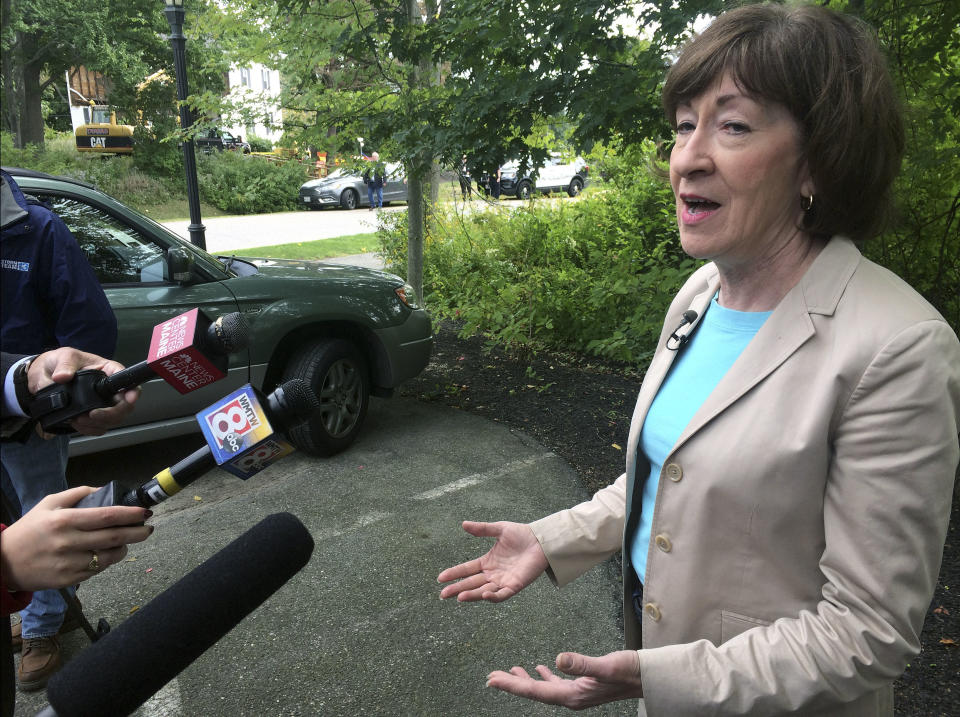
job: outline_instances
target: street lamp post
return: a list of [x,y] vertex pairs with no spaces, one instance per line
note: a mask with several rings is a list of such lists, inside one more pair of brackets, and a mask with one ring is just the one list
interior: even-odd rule
[[[170,27],[170,43],[173,50],[181,129],[185,131],[193,124],[187,104],[188,90],[185,55],[185,37],[183,33],[183,25],[185,13],[182,0],[165,0],[165,7],[164,11]],[[199,197],[194,146],[192,139],[188,139],[182,143],[189,209],[191,223],[188,227],[191,242],[202,249],[206,250],[205,228],[201,221]]]

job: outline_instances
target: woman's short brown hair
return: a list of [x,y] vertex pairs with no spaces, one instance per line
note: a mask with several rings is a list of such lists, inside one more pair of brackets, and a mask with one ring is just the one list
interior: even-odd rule
[[830,237],[838,233],[861,241],[881,233],[892,203],[892,183],[900,167],[904,145],[904,130],[900,107],[887,66],[873,30],[856,18],[817,6],[788,6],[765,4],[746,6],[724,13],[685,46],[675,64],[669,69],[663,92],[663,104],[668,120],[676,129],[676,109],[702,93],[727,71],[742,90],[757,98],[784,104],[802,127],[802,150],[816,188],[814,207],[804,215],[804,229],[815,236]]

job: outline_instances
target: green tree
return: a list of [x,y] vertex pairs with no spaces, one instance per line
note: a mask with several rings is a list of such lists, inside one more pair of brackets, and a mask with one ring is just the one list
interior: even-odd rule
[[960,332],[960,158],[960,4],[952,0],[902,2],[894,0],[854,0],[849,3],[831,2],[835,7],[860,15],[875,28],[887,51],[891,68],[901,93],[907,120],[907,142],[903,168],[896,186],[896,214],[890,230],[864,247],[866,254],[901,275],[938,308]]
[[[410,180],[408,279],[420,290],[423,238],[428,230],[436,164],[453,167],[466,152],[471,169],[493,169],[510,157],[530,166],[543,163],[551,144],[542,140],[543,128],[556,119],[572,129],[569,140],[576,150],[613,137],[628,144],[671,133],[660,108],[660,90],[666,69],[698,18],[716,15],[740,0],[658,0],[648,3],[596,0],[557,4],[554,0],[489,0],[485,2],[412,0],[239,0],[221,17],[219,43],[236,62],[258,60],[282,69],[285,143],[317,147],[332,153],[355,154],[357,137],[365,138],[365,148],[404,161]],[[955,1],[825,0],[828,5],[861,15],[877,29],[887,49],[910,116],[910,143],[898,194],[900,211],[895,227],[866,251],[906,277],[956,321],[959,262],[957,128],[960,105],[958,5]],[[210,97],[211,108],[222,99]],[[647,28],[641,34],[627,27]]]
[[107,0],[95,4],[76,0],[2,0],[2,124],[14,137],[17,146],[43,143],[44,129],[42,102],[45,90],[53,83],[63,82],[66,70],[81,65],[112,78],[117,96],[132,95],[135,87],[154,67],[162,66],[163,42],[161,36],[163,17],[154,0]]
[[[272,42],[288,54],[273,56],[282,70],[287,133],[303,143],[335,151],[354,147],[355,137],[365,137],[366,145],[401,158],[407,169],[410,199],[408,281],[421,288],[422,246],[437,185],[436,165],[455,166],[465,151],[473,168],[499,166],[509,157],[540,165],[546,157],[547,147],[527,144],[528,135],[547,117],[564,117],[576,126],[573,139],[582,144],[621,128],[639,138],[638,118],[657,114],[649,107],[638,113],[638,87],[656,86],[657,80],[636,71],[639,41],[616,29],[614,21],[623,10],[623,2],[594,1],[559,4],[542,0],[438,3],[434,0],[282,0],[278,4],[257,2],[248,5],[259,11]],[[246,43],[251,58],[263,59],[270,51],[255,42]],[[596,97],[608,91],[617,101],[597,103]],[[651,64],[662,75],[662,58]]]

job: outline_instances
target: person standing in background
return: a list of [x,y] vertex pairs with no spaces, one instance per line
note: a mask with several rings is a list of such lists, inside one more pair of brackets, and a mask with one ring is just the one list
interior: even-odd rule
[[[26,198],[10,175],[2,171],[0,191],[0,254],[2,258],[2,348],[6,352],[32,356],[65,345],[108,358],[113,357],[117,341],[117,320],[95,274],[77,242],[62,220],[51,210],[36,200]],[[65,474],[69,436],[44,437],[31,428],[16,441],[4,442],[0,448],[3,496],[17,515],[24,515],[49,494],[67,490]],[[66,603],[56,590],[36,591],[30,604],[20,614],[21,622],[12,628],[13,649],[23,648],[17,675],[21,690],[40,690],[61,665],[59,634],[78,627],[76,622],[65,623]]]
[[462,198],[465,201],[469,200],[471,193],[471,180],[469,170],[467,164],[467,157],[465,153],[462,156],[460,165],[458,169],[458,176]]
[[379,154],[376,152],[372,152],[371,159],[373,166],[365,171],[363,177],[368,189],[369,211],[382,207],[383,199],[383,189],[385,181],[385,167],[379,160]]
[[493,173],[491,173],[489,180],[490,192],[493,199],[498,200],[501,193],[501,186],[500,182],[501,178],[501,168],[498,166]]

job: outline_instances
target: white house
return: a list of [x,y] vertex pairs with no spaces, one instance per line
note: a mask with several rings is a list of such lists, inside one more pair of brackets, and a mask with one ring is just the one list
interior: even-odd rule
[[247,139],[252,135],[278,142],[282,135],[282,119],[279,101],[280,91],[280,72],[255,63],[248,67],[232,68],[227,74],[228,98],[233,102],[254,110],[257,120],[252,124],[243,124],[241,118],[235,118],[225,117],[227,124],[224,128],[236,135],[240,135]]

